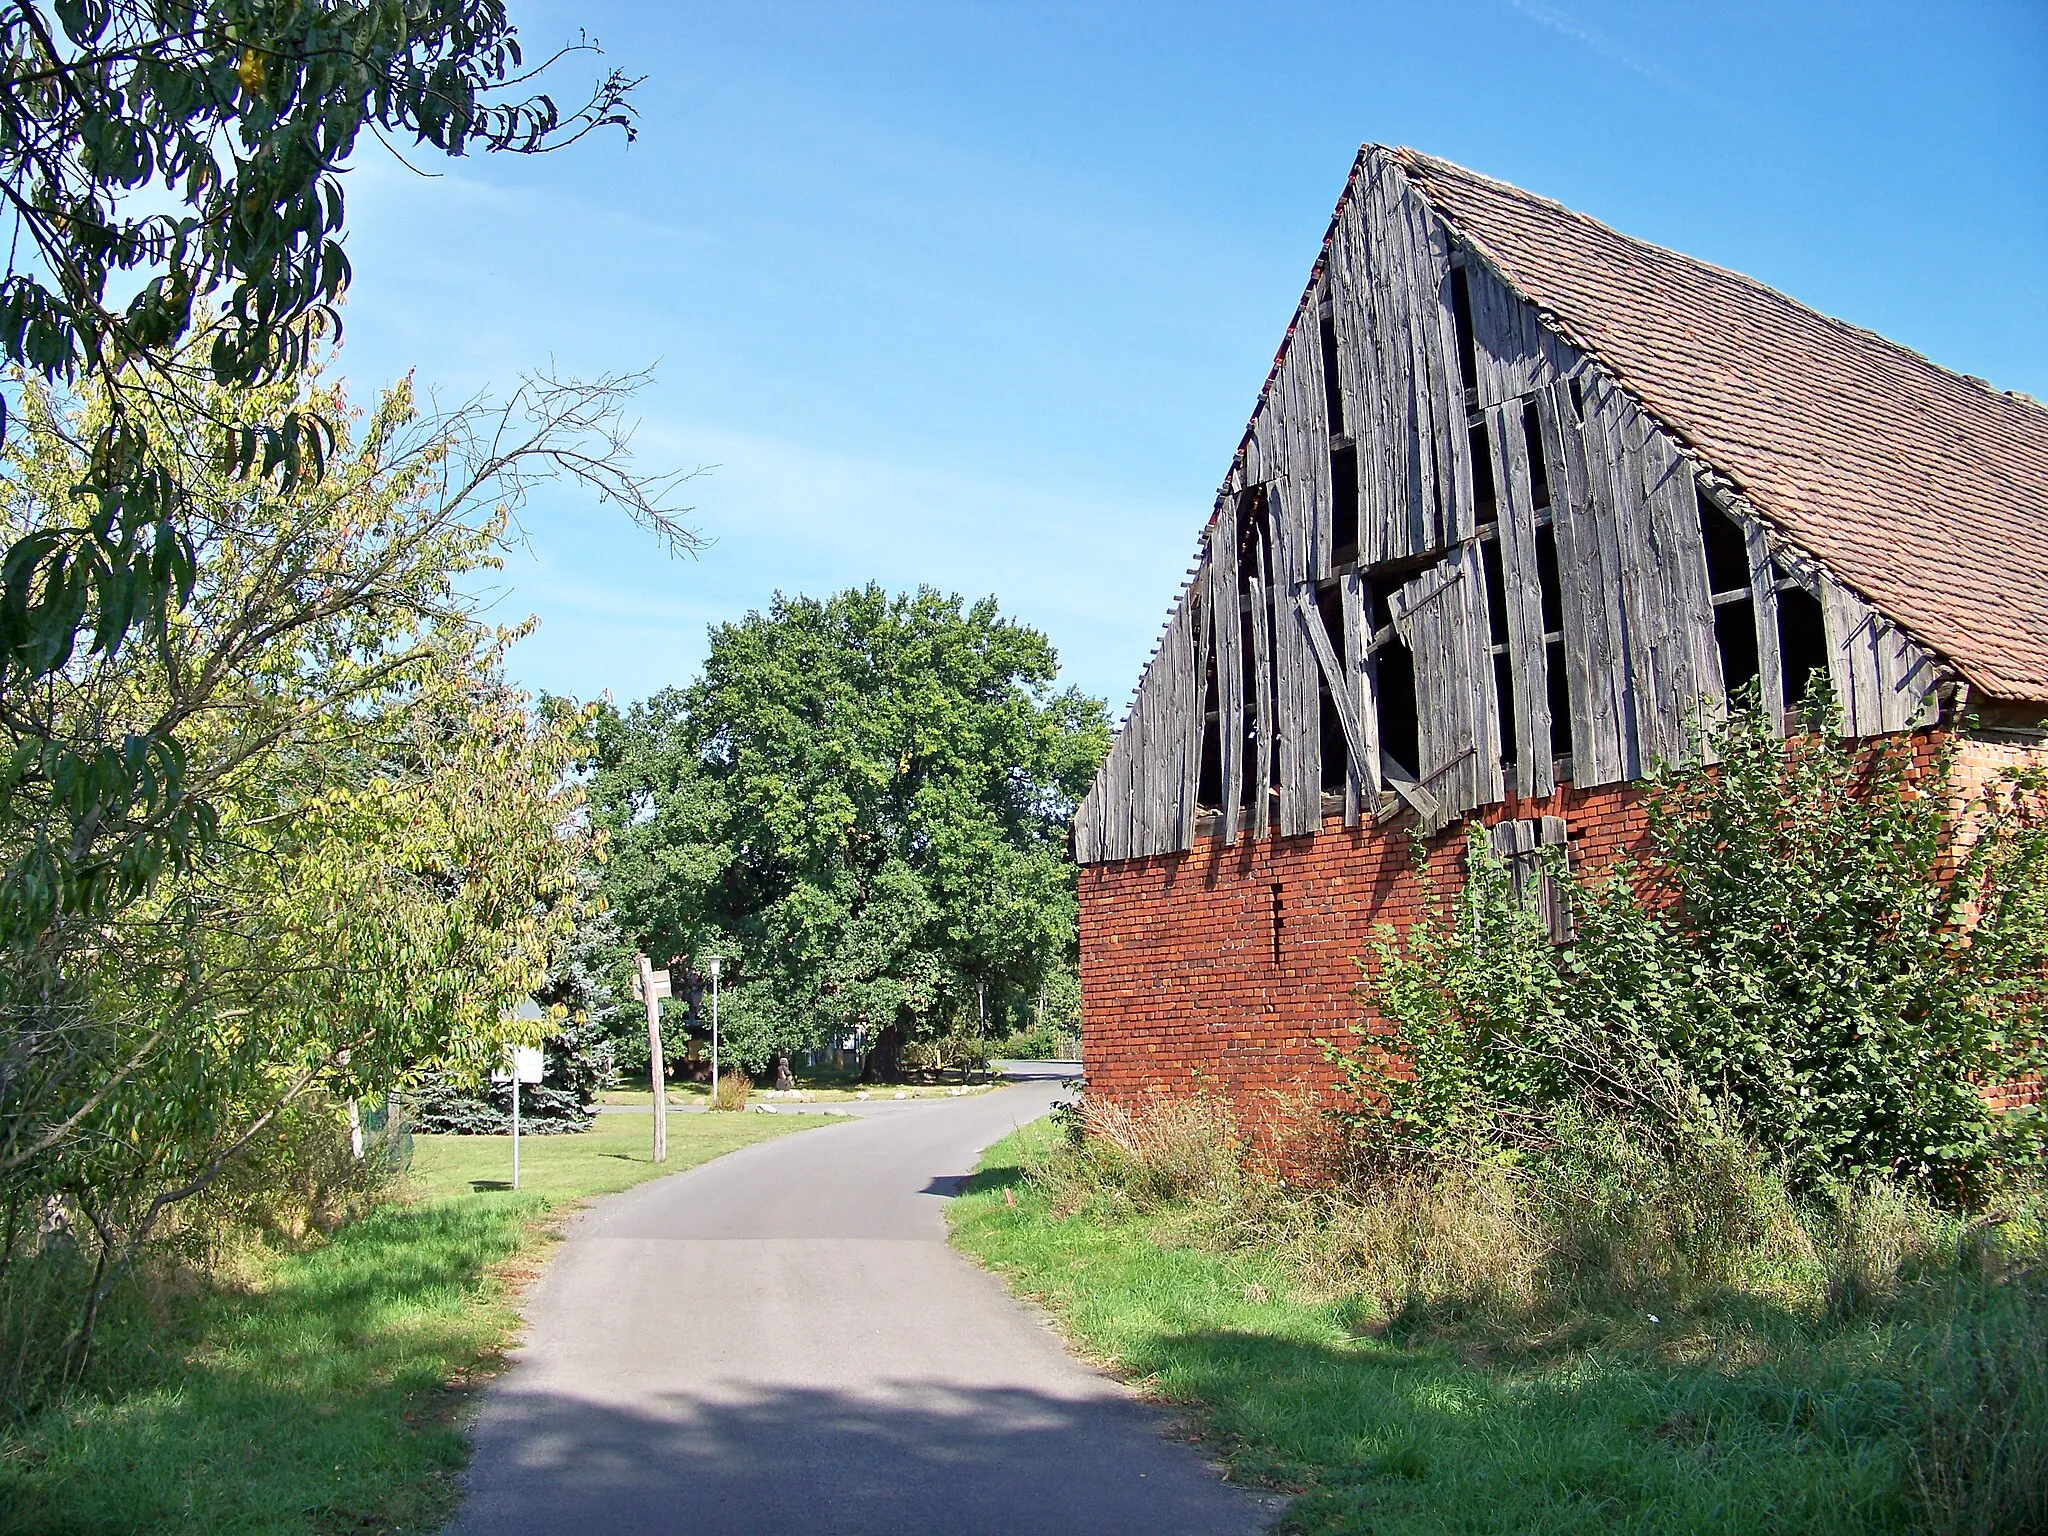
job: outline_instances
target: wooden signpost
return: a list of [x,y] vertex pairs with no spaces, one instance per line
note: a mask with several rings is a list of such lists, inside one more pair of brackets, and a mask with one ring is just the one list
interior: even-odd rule
[[652,1160],[657,1163],[665,1162],[667,1153],[665,1075],[660,1032],[660,1000],[671,996],[671,978],[668,969],[654,970],[647,955],[643,953],[636,956],[638,972],[635,990],[645,1004],[650,1053],[650,1068],[653,1097],[653,1129]]

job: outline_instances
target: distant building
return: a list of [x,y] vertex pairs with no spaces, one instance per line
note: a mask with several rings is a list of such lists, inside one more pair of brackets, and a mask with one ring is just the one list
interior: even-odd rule
[[1211,1083],[1241,1097],[1328,1082],[1320,1046],[1361,1017],[1357,965],[1376,923],[1409,921],[1420,897],[1410,846],[1419,825],[1447,882],[1462,866],[1460,823],[1477,816],[1505,853],[1561,842],[1582,868],[1608,863],[1642,836],[1636,779],[1687,754],[1689,724],[1751,680],[1781,723],[1817,667],[1830,676],[1850,735],[1946,729],[1967,711],[1983,723],[1966,748],[1966,768],[1985,774],[2042,749],[2048,717],[2048,411],[1812,310],[1750,279],[1622,235],[1561,206],[1408,149],[1362,149],[1170,619],[1112,751],[1077,815],[1086,1068],[1092,1090],[1123,1098]]

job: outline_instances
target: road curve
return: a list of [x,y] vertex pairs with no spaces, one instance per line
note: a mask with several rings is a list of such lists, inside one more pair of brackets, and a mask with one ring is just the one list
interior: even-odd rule
[[578,1220],[528,1305],[531,1332],[513,1367],[488,1393],[478,1419],[467,1494],[450,1536],[712,1536],[717,1533],[859,1536],[1009,1536],[1147,1533],[1248,1536],[1267,1522],[1257,1503],[1221,1482],[1190,1446],[1167,1439],[1161,1417],[1120,1386],[1073,1360],[1038,1316],[946,1246],[943,1208],[985,1146],[1047,1109],[1065,1085],[1039,1080],[964,1099],[894,1102],[861,1119],[759,1144],[599,1203]]

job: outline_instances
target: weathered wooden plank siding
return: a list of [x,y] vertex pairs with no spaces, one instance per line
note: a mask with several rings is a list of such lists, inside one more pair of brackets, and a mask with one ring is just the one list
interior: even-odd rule
[[1471,312],[1475,377],[1466,381],[1473,392],[1472,404],[1478,411],[1526,398],[1570,374],[1578,365],[1578,355],[1555,332],[1544,326],[1537,309],[1512,291],[1491,266],[1474,255],[1465,254],[1459,262]]
[[[1559,781],[1553,744],[1569,741],[1569,780],[1584,789],[1631,780],[1695,750],[1699,725],[1725,709],[1728,695],[1709,577],[1698,466],[1634,399],[1506,285],[1481,251],[1462,245],[1389,157],[1365,155],[1333,219],[1328,244],[1221,494],[1199,558],[1114,745],[1074,820],[1075,855],[1085,863],[1172,852],[1192,846],[1205,752],[1213,759],[1223,839],[1313,834],[1323,818],[1323,694],[1327,690],[1345,756],[1343,819],[1413,813],[1430,829],[1508,796],[1547,796]],[[1749,604],[1763,706],[1783,718],[1780,578],[1789,568],[1820,601],[1831,677],[1851,735],[1910,729],[1931,719],[1939,661],[1729,498],[1721,487],[1707,516],[1733,518],[1742,536]],[[1332,449],[1357,479],[1356,548],[1338,543]],[[1505,631],[1510,762],[1493,650],[1497,622]],[[1498,550],[1501,615],[1489,612],[1488,543]],[[1412,663],[1414,718],[1406,720],[1396,664]],[[1407,765],[1385,745],[1411,728],[1419,761]],[[1341,635],[1317,603],[1333,584]],[[1481,523],[1480,480],[1492,485],[1491,511]]]
[[1498,502],[1498,533],[1516,745],[1514,790],[1524,796],[1549,795],[1553,790],[1547,645],[1538,557],[1538,518],[1521,399],[1487,410],[1484,420]]
[[1468,543],[1449,555],[1444,562],[1403,585],[1391,604],[1394,627],[1413,657],[1420,761],[1416,767],[1421,784],[1439,804],[1439,821],[1502,797],[1485,587],[1476,546]]
[[1308,570],[1311,500],[1289,481],[1272,486],[1269,496],[1277,559],[1271,593],[1279,755],[1281,835],[1294,836],[1315,832],[1321,823],[1320,714],[1316,664],[1308,638],[1292,613],[1296,595],[1309,589]]
[[1745,518],[1743,528],[1759,662],[1759,700],[1766,717],[1781,733],[1786,703],[1784,695],[1777,566],[1771,555],[1768,537],[1760,522]]
[[1215,646],[1218,708],[1218,755],[1225,842],[1236,844],[1244,795],[1244,755],[1246,727],[1242,600],[1238,568],[1238,526],[1236,497],[1222,497],[1207,543],[1205,564],[1209,585],[1209,613]]
[[1254,554],[1255,570],[1246,583],[1252,633],[1256,746],[1253,776],[1248,786],[1253,836],[1266,837],[1270,826],[1275,745],[1274,738],[1274,698],[1268,541],[1264,527],[1255,532]]
[[1930,718],[1935,660],[1854,593],[1823,572],[1819,590],[1829,655],[1830,680],[1842,715],[1841,730],[1847,736],[1864,736],[1912,728]]
[[1600,501],[1579,409],[1569,385],[1559,383],[1535,396],[1544,450],[1558,560],[1575,782],[1588,787],[1625,781],[1641,772],[1634,728],[1633,677],[1624,609],[1618,523]]

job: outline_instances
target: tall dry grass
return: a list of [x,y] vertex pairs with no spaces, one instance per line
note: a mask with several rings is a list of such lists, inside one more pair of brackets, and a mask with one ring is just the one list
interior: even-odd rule
[[1050,1193],[1055,1210],[1064,1216],[1089,1207],[1102,1215],[1154,1211],[1174,1202],[1226,1202],[1241,1193],[1247,1177],[1245,1147],[1227,1104],[1202,1096],[1183,1099],[1163,1099],[1136,1110],[1112,1100],[1089,1098],[1062,1114],[1067,1133],[1064,1145],[1035,1167],[1033,1177]]
[[714,1111],[740,1112],[745,1110],[753,1088],[753,1081],[744,1071],[732,1070],[721,1073],[715,1094],[711,1097],[709,1108]]
[[[1270,1151],[1252,1144],[1222,1100],[1199,1095],[1136,1106],[1091,1099],[1066,1114],[1067,1134],[1028,1171],[1057,1214],[1146,1221],[1166,1240],[1281,1255],[1300,1299],[1342,1302],[1364,1332],[1447,1340],[1481,1358],[1581,1345],[1648,1349],[1659,1362],[1765,1366],[1788,1373],[1839,1369],[1846,1337],[1858,1338],[1859,1365],[1900,1384],[1914,1482],[1927,1529],[1966,1536],[2048,1530],[2048,1197],[2039,1175],[2013,1180],[1993,1217],[1967,1219],[1887,1180],[1865,1180],[1796,1200],[1768,1161],[1727,1122],[1703,1116],[1654,1133],[1595,1118],[1566,1118],[1542,1154],[1456,1156],[1354,1167],[1348,1178],[1291,1187]],[[1685,1314],[1685,1336],[1644,1326]]]

